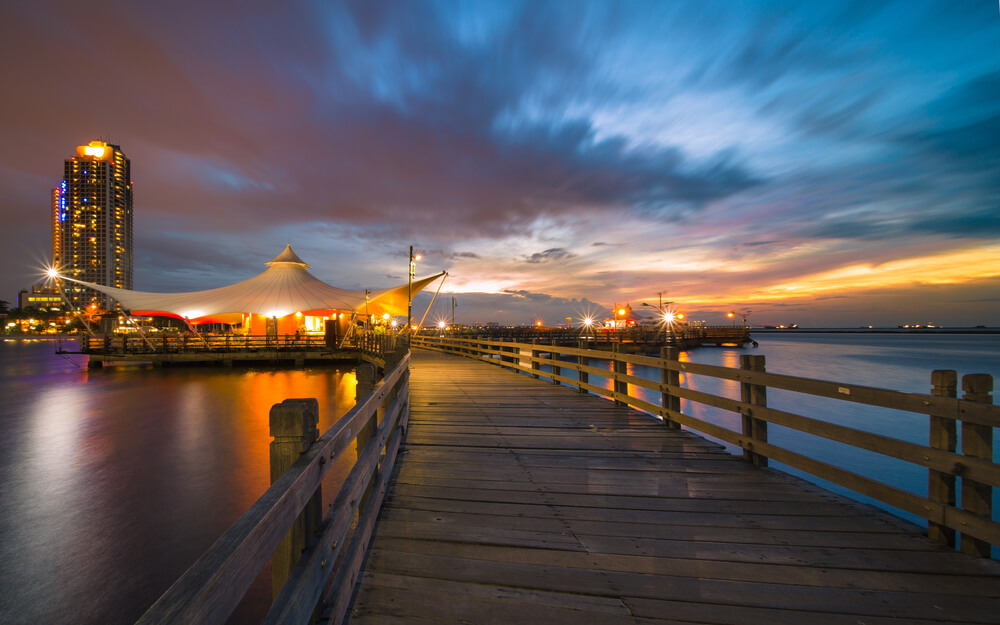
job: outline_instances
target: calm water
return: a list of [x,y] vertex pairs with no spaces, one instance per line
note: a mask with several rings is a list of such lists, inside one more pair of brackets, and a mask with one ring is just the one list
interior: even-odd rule
[[[317,397],[321,412],[321,433],[354,404],[354,372],[329,369],[258,371],[193,368],[158,369],[134,367],[86,371],[83,356],[70,361],[54,354],[53,343],[0,341],[0,624],[58,623],[103,624],[131,623],[269,487],[268,412],[271,405],[291,397]],[[232,621],[260,622],[270,600],[269,570],[264,572]],[[353,459],[353,447],[324,490],[328,502]]]
[[[321,432],[354,404],[354,372],[329,369],[258,371],[193,368],[157,369],[132,367],[87,371],[80,356],[71,362],[55,354],[52,343],[0,342],[0,624],[59,623],[101,624],[132,623],[268,487],[268,408],[288,397],[316,397],[321,404]],[[737,367],[740,353],[765,354],[768,371],[911,392],[929,392],[931,369],[955,368],[959,373],[989,373],[1000,380],[1000,335],[759,334],[758,350],[705,348],[684,353],[684,358],[701,363]],[[926,444],[927,418],[768,390],[768,405]],[[769,436],[774,442],[919,493],[926,493],[926,473],[902,463],[771,425]],[[265,571],[232,621],[239,623],[259,621],[269,601],[269,572]],[[739,398],[737,384],[687,376],[681,381],[690,387]],[[739,417],[683,403],[682,410],[738,430]],[[323,491],[329,499],[353,458],[346,458]],[[631,373],[658,379],[658,374],[638,368]]]

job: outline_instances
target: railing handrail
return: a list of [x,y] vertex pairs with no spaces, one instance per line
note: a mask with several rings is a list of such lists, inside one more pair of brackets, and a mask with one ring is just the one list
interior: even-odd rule
[[[222,624],[229,617],[275,549],[317,490],[338,456],[383,409],[387,416],[365,449],[348,479],[321,528],[327,534],[336,530],[338,538],[348,529],[361,498],[352,496],[361,485],[366,486],[377,469],[380,474],[387,468],[378,466],[379,451],[386,446],[386,440],[397,431],[397,424],[405,425],[408,408],[408,373],[410,356],[408,351],[375,387],[309,447],[265,492],[149,609],[138,621],[137,625],[172,623]],[[284,609],[280,601],[300,601],[301,597],[284,592],[272,608],[272,612]],[[397,434],[394,445],[383,461],[390,467],[400,440]],[[337,574],[339,568],[323,566],[324,578]],[[291,576],[301,585],[305,564]],[[373,524],[377,509],[362,512],[374,516],[369,522]],[[324,542],[318,539],[312,546],[312,553]],[[383,404],[394,395],[394,401],[387,409]],[[367,536],[352,535],[367,544]],[[342,566],[353,564],[347,558]],[[305,580],[315,586],[316,580]],[[311,556],[303,554],[303,562]]]
[[[1000,525],[989,513],[989,488],[1000,487],[1000,464],[994,462],[988,447],[992,429],[1000,426],[1000,407],[984,401],[989,391],[978,393],[978,401],[956,397],[953,387],[949,396],[905,392],[771,373],[759,370],[682,362],[674,359],[572,347],[452,337],[416,337],[412,345],[463,355],[597,394],[664,418],[667,423],[683,425],[744,449],[747,459],[771,458],[929,520],[929,526],[947,528],[991,545],[1000,545]],[[960,423],[965,436],[982,441],[978,449],[957,451],[953,445],[941,447],[918,444],[768,407],[763,392],[753,399],[749,389],[768,387],[803,394],[926,415],[931,417],[931,432],[942,423]],[[924,497],[783,448],[767,441],[765,424],[772,423],[919,465],[928,469],[931,479],[950,480],[950,494],[940,498]],[[668,381],[671,372],[699,375],[739,382],[745,391],[740,400],[690,389]],[[668,401],[670,397],[684,399],[743,415],[744,432],[737,432],[684,413]],[[962,477],[962,488],[985,489],[977,510],[958,508],[954,502],[955,476]],[[662,382],[630,375],[614,363],[630,363],[662,370]],[[628,384],[661,393],[661,406],[627,393]],[[588,384],[591,373],[613,381],[611,389]],[[611,360],[611,370],[586,365],[587,358]],[[564,370],[576,371],[575,378],[564,375]],[[540,368],[542,364],[553,367],[549,373]],[[965,379],[988,377],[973,373]],[[559,359],[576,356],[576,362]],[[984,555],[981,544],[975,555]]]

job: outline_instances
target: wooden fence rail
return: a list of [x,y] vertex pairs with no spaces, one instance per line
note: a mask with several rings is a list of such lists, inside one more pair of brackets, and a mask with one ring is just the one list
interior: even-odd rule
[[[685,426],[744,449],[745,459],[761,467],[772,459],[928,520],[930,538],[954,547],[959,533],[961,551],[981,557],[990,557],[990,545],[1000,545],[1000,524],[992,515],[992,491],[1000,485],[1000,464],[993,461],[993,429],[1000,427],[1000,407],[992,403],[993,379],[987,374],[972,374],[962,377],[963,398],[957,398],[955,371],[935,371],[932,375],[933,393],[925,395],[768,373],[763,356],[742,356],[739,369],[677,361],[677,350],[665,347],[659,357],[526,343],[440,337],[414,337],[412,345],[462,355],[591,392],[661,417],[669,427]],[[931,445],[917,444],[767,407],[767,388],[928,415]],[[922,466],[928,470],[929,495],[922,496],[779,446],[768,440],[767,425],[771,423]],[[742,431],[734,431],[681,412],[680,398],[742,415]],[[719,396],[680,386],[679,377],[681,373],[739,382],[741,399]],[[628,363],[661,370],[660,382],[627,374]],[[659,405],[629,393],[630,386],[660,393]],[[612,380],[611,389],[589,383],[591,374]],[[590,359],[610,360],[611,370],[590,366]],[[962,450],[956,450],[956,428],[960,423]]]
[[[137,623],[142,625],[187,623],[205,625],[225,623],[270,557],[275,600],[263,623],[309,623],[317,612],[333,623],[342,623],[384,495],[409,414],[409,352],[400,350],[387,359],[385,379],[375,384],[372,364],[359,367],[359,397],[357,405],[321,436],[317,436],[317,403],[315,399],[290,399],[273,406],[270,413],[272,485],[245,514],[150,607]],[[321,486],[323,478],[349,444],[357,438],[358,458],[326,514],[322,515]]]

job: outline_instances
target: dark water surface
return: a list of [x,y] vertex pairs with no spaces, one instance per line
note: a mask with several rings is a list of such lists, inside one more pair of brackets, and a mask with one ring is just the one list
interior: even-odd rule
[[[315,397],[319,400],[321,433],[354,404],[355,377],[352,370],[321,369],[259,371],[189,368],[125,367],[86,371],[84,356],[69,361],[55,354],[53,342],[0,342],[0,623],[7,625],[60,623],[99,624],[131,623],[269,487],[268,412],[271,405],[291,397]],[[265,570],[232,622],[260,622],[270,598],[269,570]],[[343,466],[333,468],[332,486],[324,489],[328,502],[354,459],[352,447]]]
[[[354,371],[327,369],[256,371],[197,368],[158,369],[134,367],[87,371],[82,356],[71,362],[55,354],[52,342],[0,342],[0,624],[76,623],[81,624],[130,624],[253,503],[268,486],[268,407],[289,397],[316,397],[320,402],[322,432],[354,404]],[[989,373],[1000,380],[1000,335],[810,334],[761,334],[757,350],[704,348],[682,354],[685,360],[738,368],[740,353],[765,354],[769,372],[912,392],[929,392],[931,370],[953,368],[960,373]],[[842,424],[927,444],[927,417],[769,390],[768,405]],[[771,441],[915,492],[926,494],[926,472],[907,464],[771,425]],[[233,623],[259,622],[270,599],[269,573],[266,569],[233,619]],[[686,376],[681,382],[692,388],[739,398],[737,383]],[[683,403],[682,410],[739,431],[739,416]],[[353,448],[323,490],[328,502],[353,460]],[[638,367],[630,373],[658,380],[659,373]],[[1000,442],[994,447],[1000,461]]]

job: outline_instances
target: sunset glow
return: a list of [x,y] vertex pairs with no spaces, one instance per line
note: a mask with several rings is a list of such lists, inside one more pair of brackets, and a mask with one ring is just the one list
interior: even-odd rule
[[[451,297],[457,300],[456,323],[560,324],[589,310],[600,324],[617,305],[671,300],[692,319],[727,323],[726,311],[753,309],[751,320],[840,325],[898,325],[915,306],[946,324],[1000,325],[1000,210],[996,171],[1000,150],[1000,19],[995,3],[882,2],[869,6],[814,2],[695,2],[311,3],[295,1],[248,11],[205,9],[197,19],[161,3],[53,7],[48,3],[13,3],[5,13],[6,40],[23,60],[3,66],[3,84],[22,86],[4,102],[4,228],[0,233],[0,299],[11,301],[38,278],[25,259],[48,255],[52,199],[62,180],[62,160],[75,154],[107,157],[106,144],[120,144],[131,160],[135,187],[135,289],[194,292],[255,276],[273,250],[290,243],[309,259],[316,277],[341,288],[374,291],[407,281],[411,245],[417,277],[446,270],[450,278],[430,317],[451,317]],[[64,94],[91,92],[94,76],[64,69],[83,40],[109,75],[129,77],[108,106],[65,107]],[[112,22],[121,38],[93,38]],[[422,317],[433,292],[413,302]]]

